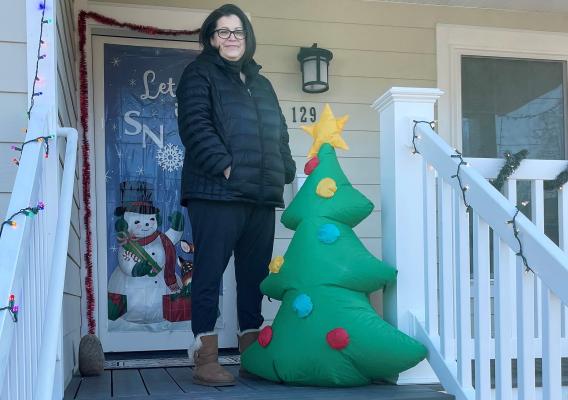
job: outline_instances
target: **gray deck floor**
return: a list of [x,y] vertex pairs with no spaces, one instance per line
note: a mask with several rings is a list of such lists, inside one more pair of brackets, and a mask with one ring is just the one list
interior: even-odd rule
[[237,385],[223,388],[216,388],[194,385],[192,381],[192,368],[188,367],[105,370],[102,376],[83,378],[75,376],[65,392],[64,400],[79,399],[90,400],[117,399],[132,400],[136,399],[153,400],[179,400],[184,399],[215,400],[226,399],[259,400],[312,400],[317,399],[340,400],[448,400],[454,397],[436,391],[439,386],[418,385],[406,386],[376,385],[354,388],[327,388],[299,387],[276,384],[269,381],[238,378],[238,366],[229,366],[228,368],[237,378]]

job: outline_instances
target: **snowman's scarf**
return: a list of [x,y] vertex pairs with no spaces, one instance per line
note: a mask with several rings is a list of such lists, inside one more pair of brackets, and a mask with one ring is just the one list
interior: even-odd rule
[[143,247],[153,242],[159,236],[162,242],[166,259],[164,271],[164,280],[167,286],[171,286],[177,283],[176,276],[175,277],[176,254],[175,247],[169,238],[163,233],[157,231],[151,235],[141,238],[137,238],[132,236],[128,236],[120,241],[123,246],[127,242],[134,242],[141,246],[138,250],[144,254],[146,260],[154,260],[151,256],[147,254]]

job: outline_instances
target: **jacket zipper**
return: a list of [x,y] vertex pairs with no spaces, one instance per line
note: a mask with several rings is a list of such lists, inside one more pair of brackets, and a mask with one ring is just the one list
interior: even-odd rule
[[254,104],[256,114],[259,128],[260,143],[261,151],[261,164],[260,177],[261,181],[260,192],[260,202],[264,202],[264,145],[264,141],[262,125],[262,118],[259,111],[257,102],[256,101],[252,94],[250,87],[244,84],[246,89]]

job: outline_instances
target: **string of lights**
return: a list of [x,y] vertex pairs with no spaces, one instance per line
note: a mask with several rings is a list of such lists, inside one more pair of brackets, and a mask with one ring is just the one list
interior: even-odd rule
[[[507,161],[499,174],[498,179],[505,181],[517,168],[528,153],[527,149],[521,151],[513,155],[509,152],[505,153]],[[450,177],[457,179],[459,185],[461,190],[464,204],[466,207],[466,213],[474,209],[467,201],[465,193],[469,190],[469,186],[463,184],[460,174],[462,166],[470,166],[464,159],[462,153],[455,149],[455,153],[450,157],[460,159],[458,160],[456,173]],[[512,225],[514,236],[518,244],[519,248],[516,255],[522,259],[526,271],[532,271],[528,264],[527,260],[520,237],[520,231],[517,224],[517,217],[520,212],[519,208],[515,207],[515,212],[512,219],[505,222]],[[422,138],[416,132],[416,128],[418,124],[423,123],[427,124],[434,130],[434,121],[420,121],[414,120],[412,145],[413,147],[412,154],[420,154],[416,146],[416,141]],[[527,200],[520,203],[524,207],[530,203]],[[495,185],[495,181],[491,182]],[[566,173],[568,176],[568,169]]]
[[47,55],[42,53],[42,45],[46,44],[43,38],[43,32],[44,24],[51,23],[51,20],[45,18],[46,6],[46,0],[43,0],[38,6],[39,10],[41,10],[41,19],[39,40],[38,45],[36,62],[34,78],[30,95],[30,104],[27,113],[28,120],[30,119],[33,108],[35,104],[35,98],[44,94],[40,91],[36,91],[36,84],[42,80],[39,76],[39,62],[47,57]]
[[427,124],[429,125],[431,129],[435,129],[435,121],[414,120],[413,121],[414,124],[413,129],[413,135],[412,144],[413,148],[412,153],[415,154],[420,154],[416,146],[416,140],[421,138],[421,136],[416,133],[416,129],[417,125],[422,123]]
[[[516,218],[520,212],[518,205],[512,219],[512,220],[507,221],[507,224],[511,224],[513,229],[513,233],[518,243],[519,249],[516,255],[521,258],[525,267],[525,271],[533,271],[529,266],[525,254],[524,256],[523,246],[519,236],[520,231],[517,226]],[[530,203],[528,201],[524,201],[520,204],[525,207]]]
[[[32,139],[22,143],[22,144],[18,146],[17,145],[13,145],[12,144],[11,149],[15,151],[23,152],[24,147],[28,144],[37,142],[41,143],[45,146],[45,150],[44,157],[47,158],[49,157],[49,140],[55,137],[51,135],[49,136],[43,136]],[[19,166],[20,162],[20,158],[13,158],[12,160],[13,164]]]
[[[44,30],[44,25],[52,22],[51,19],[46,19],[45,15],[46,11],[46,0],[42,0],[37,7],[41,13],[41,22],[38,43],[37,56],[35,66],[35,71],[30,96],[29,107],[26,112],[27,117],[29,122],[35,104],[36,97],[44,94],[35,87],[42,82],[39,73],[40,60],[44,60],[48,55],[42,53],[42,48],[46,43],[43,38]],[[23,208],[13,214],[0,224],[0,239],[5,226],[10,226],[15,229],[19,226],[16,219],[19,215],[23,215],[27,217],[34,217],[45,208],[45,204],[41,200],[36,206]],[[25,146],[31,143],[41,143],[45,148],[44,158],[49,158],[49,140],[54,138],[54,134],[47,136],[41,136],[25,141],[19,145],[11,145],[12,150],[20,152],[20,157],[11,159],[13,163],[18,166],[20,165],[20,159]],[[9,297],[8,306],[0,307],[0,311],[8,311],[15,323],[18,322],[18,318],[19,306],[15,304],[15,297],[12,293]],[[27,129],[22,129],[23,133],[27,133]]]
[[0,311],[4,311],[7,310],[10,314],[12,318],[13,321],[17,323],[18,319],[19,306],[15,304],[15,297],[12,293],[9,298],[9,302],[8,306],[2,307],[1,306]]
[[44,210],[45,206],[44,202],[39,202],[36,207],[28,207],[21,209],[10,216],[7,220],[3,221],[0,225],[0,237],[1,237],[4,227],[8,225],[15,229],[18,225],[14,218],[19,215],[24,215],[27,217],[33,217],[38,214],[39,211]]
[[460,174],[461,168],[463,166],[470,166],[463,158],[462,153],[455,149],[454,150],[456,154],[450,156],[453,158],[459,158],[459,162],[457,166],[457,170],[455,174],[450,177],[453,178],[457,178],[458,184],[462,193],[463,202],[466,207],[466,212],[471,210],[472,208],[467,201],[465,192],[469,190],[469,186],[463,184]]

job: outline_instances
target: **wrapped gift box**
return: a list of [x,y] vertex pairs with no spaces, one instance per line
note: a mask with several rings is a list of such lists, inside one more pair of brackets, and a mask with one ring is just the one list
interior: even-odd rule
[[163,318],[171,322],[187,321],[191,320],[191,297],[187,296],[183,296],[178,293],[167,295],[163,295]]

